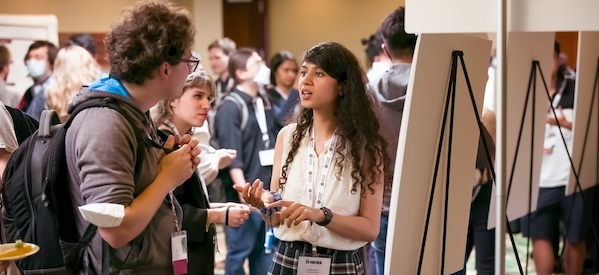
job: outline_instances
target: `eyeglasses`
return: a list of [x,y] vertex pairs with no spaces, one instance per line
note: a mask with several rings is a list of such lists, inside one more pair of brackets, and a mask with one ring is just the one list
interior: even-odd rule
[[198,54],[193,52],[192,51],[192,55],[190,59],[180,59],[180,61],[188,63],[187,64],[187,68],[188,66],[189,73],[191,73],[195,72],[195,71],[199,65],[199,64],[201,61]]

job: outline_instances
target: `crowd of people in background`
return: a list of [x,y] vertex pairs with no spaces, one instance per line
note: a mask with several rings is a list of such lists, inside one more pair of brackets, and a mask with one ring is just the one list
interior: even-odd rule
[[[7,92],[6,81],[12,59],[7,47],[0,45],[0,175],[23,139],[23,128],[34,129],[44,110],[54,110],[61,122],[71,122],[66,137],[66,156],[73,207],[98,203],[122,205],[122,222],[109,228],[77,214],[76,225],[81,236],[90,223],[99,227],[84,255],[76,274],[104,274],[106,256],[111,258],[109,268],[119,274],[213,274],[215,268],[223,268],[227,275],[246,275],[246,260],[251,275],[296,274],[305,268],[301,261],[318,260],[329,274],[385,274],[386,244],[395,160],[417,37],[404,31],[405,8],[401,7],[387,14],[377,31],[362,41],[371,68],[365,73],[357,57],[341,44],[328,41],[311,46],[298,59],[285,49],[277,52],[266,61],[254,48],[240,47],[230,38],[220,38],[208,45],[208,63],[191,50],[195,33],[193,21],[188,11],[171,3],[149,1],[131,5],[113,25],[105,40],[109,72],[98,65],[95,41],[90,34],[75,34],[60,48],[47,41],[36,41],[29,46],[24,61],[33,85],[21,94]],[[589,202],[564,194],[570,168],[565,148],[570,148],[574,101],[574,73],[560,62],[560,46],[556,43],[550,90],[557,116],[548,111],[541,179],[538,210],[523,220],[524,235],[533,239],[534,261],[538,274],[550,274],[562,261],[567,274],[581,274],[585,253],[584,238]],[[477,274],[494,274],[494,231],[486,225],[493,181],[481,139],[474,174],[478,175],[470,213],[466,259],[475,247]],[[108,108],[88,108],[71,117],[72,109],[98,97],[118,101],[130,118]],[[487,146],[494,148],[494,109],[486,103],[483,118]],[[176,264],[174,238],[185,235],[185,272]],[[218,230],[225,229],[226,261],[215,262]],[[558,140],[560,128],[570,138],[565,145]],[[565,238],[565,256],[559,254],[560,234]],[[0,269],[7,269],[12,262],[1,262]],[[493,98],[494,90],[488,88],[486,98]],[[209,75],[202,66],[209,66],[213,75]],[[109,254],[103,249],[106,242],[111,248]],[[138,140],[141,131],[147,140]]]

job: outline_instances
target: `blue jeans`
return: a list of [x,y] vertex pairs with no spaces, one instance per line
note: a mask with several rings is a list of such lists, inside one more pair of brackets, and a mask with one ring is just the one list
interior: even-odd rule
[[264,253],[265,229],[265,224],[259,214],[251,212],[248,220],[241,226],[236,228],[232,227],[226,227],[226,232],[227,254],[225,264],[225,275],[245,275],[244,266],[244,262],[246,258],[249,260],[250,275],[262,275],[267,274],[270,265],[272,261],[272,254],[269,255]]
[[494,253],[495,247],[495,229],[488,230],[487,227],[488,213],[491,199],[492,183],[487,183],[481,187],[478,195],[471,204],[470,216],[467,239],[464,269],[451,275],[466,275],[466,263],[473,248],[476,248],[475,261],[476,270],[478,275],[494,275],[494,263],[495,257]]
[[379,234],[377,238],[371,245],[374,250],[375,254],[376,268],[376,275],[384,275],[385,257],[386,241],[387,237],[388,219],[388,215],[382,214],[380,221],[380,229]]

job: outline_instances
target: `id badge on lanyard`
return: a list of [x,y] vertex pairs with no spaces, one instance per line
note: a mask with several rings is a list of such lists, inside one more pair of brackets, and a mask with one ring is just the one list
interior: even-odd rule
[[[331,166],[333,166],[333,157],[335,153],[334,147],[335,148],[337,141],[337,137],[333,136],[333,140],[328,148],[325,148],[325,157],[321,175],[318,177],[314,167],[319,164],[318,159],[315,154],[315,144],[314,131],[312,130],[309,146],[308,166],[308,193],[313,207],[319,208],[323,206],[324,193],[328,176]],[[312,249],[311,254],[303,255],[299,257],[298,268],[298,275],[321,275],[330,274],[331,260],[330,256],[326,255],[320,255],[317,253],[316,246],[312,245]],[[317,235],[315,227],[317,225],[312,225],[312,236]]]
[[171,208],[174,216],[176,231],[171,234],[171,249],[172,257],[173,271],[175,275],[182,275],[188,273],[188,261],[187,238],[187,234],[185,230],[181,230],[178,220],[175,208],[174,201],[174,197],[172,192],[170,192],[169,195],[170,196]]
[[331,261],[331,257],[318,257],[300,256],[298,261],[298,270],[297,275],[329,275],[330,273]]
[[[554,127],[552,127],[547,124],[545,132],[545,137],[544,142],[543,153],[546,155],[551,155],[558,141],[555,132]],[[566,85],[562,85],[557,93],[552,100],[551,105],[553,109],[558,109],[562,96],[563,91]],[[553,113],[550,109],[549,116],[553,116]]]
[[261,166],[272,166],[274,162],[274,149],[269,149],[270,145],[270,140],[269,136],[265,110],[264,105],[262,98],[258,97],[255,103],[255,115],[261,132],[262,140],[265,146],[265,150],[259,151],[259,158]]

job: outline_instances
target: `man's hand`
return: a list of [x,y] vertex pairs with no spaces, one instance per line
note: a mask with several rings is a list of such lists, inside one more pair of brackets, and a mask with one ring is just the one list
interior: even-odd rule
[[[197,146],[197,140],[189,140],[179,148],[166,155],[161,158],[158,167],[158,172],[157,177],[164,177],[171,185],[169,190],[173,190],[189,178],[195,170],[200,161],[198,157],[200,150]],[[171,150],[175,148],[175,137],[170,135],[165,143],[164,147]]]

